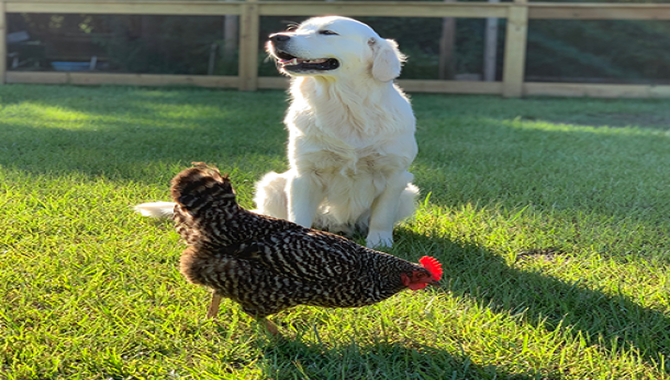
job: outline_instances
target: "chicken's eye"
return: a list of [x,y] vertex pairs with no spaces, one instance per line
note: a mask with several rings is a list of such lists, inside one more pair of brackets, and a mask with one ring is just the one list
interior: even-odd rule
[[324,35],[337,35],[339,34],[330,30],[321,30],[320,29],[319,34]]

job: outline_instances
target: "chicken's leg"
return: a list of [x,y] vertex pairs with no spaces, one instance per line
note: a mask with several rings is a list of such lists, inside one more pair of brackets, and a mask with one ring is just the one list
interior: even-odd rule
[[219,295],[215,292],[213,292],[211,301],[207,314],[206,318],[215,318],[218,312],[221,300],[221,296]]
[[270,334],[276,337],[281,337],[281,335],[278,330],[278,327],[270,320],[266,318],[263,318],[259,320],[265,327]]

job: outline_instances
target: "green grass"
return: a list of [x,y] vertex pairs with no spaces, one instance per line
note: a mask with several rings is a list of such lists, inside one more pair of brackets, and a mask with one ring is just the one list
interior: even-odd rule
[[209,297],[205,289],[186,283],[177,270],[182,245],[169,222],[142,218],[132,211],[133,204],[168,199],[168,180],[192,161],[205,161],[231,173],[243,206],[252,207],[253,183],[266,171],[285,169],[285,132],[281,123],[287,102],[283,91],[249,93],[187,89],[90,88],[8,85],[0,89],[0,379],[446,379],[670,379],[670,106],[669,100],[507,99],[476,96],[413,95],[420,153],[412,169],[423,194],[416,218],[397,227],[394,254],[414,260],[425,254],[436,256],[445,266],[444,288],[398,295],[378,305],[359,309],[297,308],[274,316],[287,339],[272,340],[232,302],[226,301],[216,323],[203,318]]

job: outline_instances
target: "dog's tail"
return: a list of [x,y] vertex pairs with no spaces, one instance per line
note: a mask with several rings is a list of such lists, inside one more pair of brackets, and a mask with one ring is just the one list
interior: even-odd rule
[[174,212],[175,203],[171,202],[166,202],[162,201],[160,202],[156,202],[144,203],[136,206],[133,208],[143,216],[155,218],[159,219],[166,218],[170,218],[173,216]]

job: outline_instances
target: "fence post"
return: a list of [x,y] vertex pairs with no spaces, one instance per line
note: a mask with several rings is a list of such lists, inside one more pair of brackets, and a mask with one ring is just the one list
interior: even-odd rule
[[258,87],[258,52],[259,30],[260,19],[258,7],[256,0],[246,0],[242,7],[242,11],[240,23],[239,66],[238,70],[239,84],[239,91],[256,91]]
[[0,0],[0,85],[6,84],[6,73],[7,67],[6,65],[8,53],[7,46],[7,40],[6,36],[7,26],[5,8],[5,4],[4,0]]
[[528,11],[527,0],[515,0],[513,5],[510,6],[507,21],[503,74],[503,97],[521,97],[523,94],[523,83],[524,79],[528,24]]

